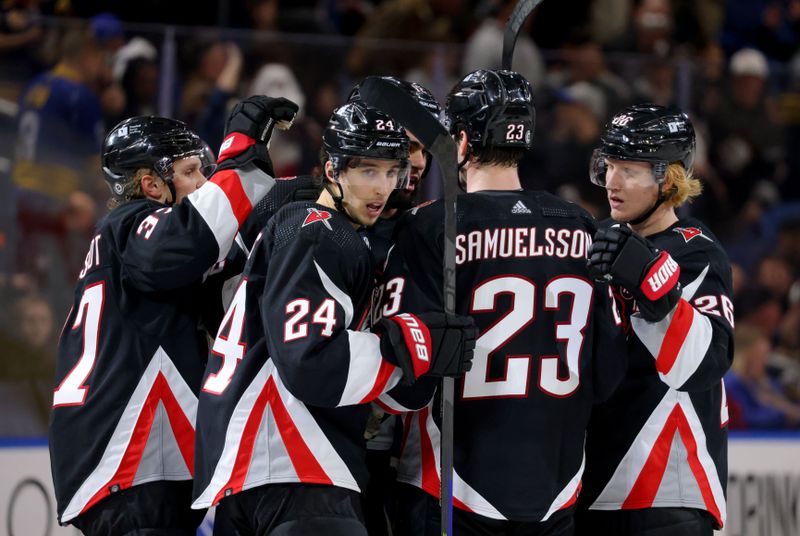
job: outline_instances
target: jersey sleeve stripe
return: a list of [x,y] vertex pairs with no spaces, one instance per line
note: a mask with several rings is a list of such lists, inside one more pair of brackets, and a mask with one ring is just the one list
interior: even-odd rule
[[[228,200],[234,215],[239,225],[243,223],[252,210],[253,206],[243,187],[243,181],[239,171],[229,170],[224,170],[214,175],[211,180],[211,184],[216,184],[222,191]],[[203,190],[201,188],[198,192]]]
[[662,374],[667,374],[673,367],[683,344],[691,328],[694,314],[692,307],[685,300],[681,299],[672,315],[670,320],[656,359],[656,368]]
[[350,296],[345,292],[339,288],[335,284],[316,261],[313,261],[323,286],[328,293],[343,309],[345,313],[345,318],[344,327],[350,327],[354,314],[354,308]]
[[395,376],[394,384],[398,383],[402,375],[402,371],[385,360],[381,359],[379,368],[376,380],[372,388],[369,392],[358,404],[363,404],[374,400],[387,390],[386,388],[393,376]]
[[[189,195],[187,199],[192,204],[211,230],[218,245],[218,261],[224,259],[227,254],[239,227],[239,223],[233,209],[231,202],[221,187],[214,182],[210,182]],[[233,172],[220,172],[219,175]]]
[[656,368],[663,381],[673,388],[678,389],[689,379],[700,366],[708,351],[713,335],[713,328],[709,319],[695,310],[686,300],[681,299],[674,312],[658,323],[650,323],[635,315],[630,318],[633,330],[652,355],[656,357]]
[[[359,332],[347,330],[350,357],[345,386],[337,406],[344,406],[362,403],[393,387],[399,382],[400,374],[393,374],[396,368],[382,359],[380,351],[380,340],[377,335],[367,332]],[[368,399],[374,391],[378,393]]]

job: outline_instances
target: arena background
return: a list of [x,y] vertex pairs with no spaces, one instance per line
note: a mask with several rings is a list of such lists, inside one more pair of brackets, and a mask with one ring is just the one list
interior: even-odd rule
[[[129,115],[158,114],[186,120],[214,149],[220,144],[225,116],[236,99],[255,93],[289,97],[301,105],[302,115],[290,132],[278,136],[271,149],[278,174],[308,173],[316,164],[321,130],[334,106],[344,101],[352,85],[368,74],[392,74],[426,85],[442,100],[459,76],[477,67],[499,68],[503,22],[514,2],[466,0],[349,0],[137,1],[3,0],[0,4],[0,438],[0,533],[23,535],[71,533],[56,527],[45,439],[53,382],[55,346],[95,222],[105,214],[108,195],[99,167],[99,142],[109,128]],[[546,0],[527,24],[518,43],[514,66],[534,83],[537,118],[534,146],[521,168],[525,187],[546,189],[585,206],[599,218],[608,216],[604,192],[588,182],[588,161],[604,122],[625,104],[647,101],[676,105],[690,113],[699,136],[694,173],[704,181],[704,195],[686,210],[709,224],[727,249],[733,265],[737,330],[735,375],[747,389],[728,395],[731,429],[728,535],[800,535],[800,251],[800,0],[570,0]],[[63,78],[81,87],[81,99],[69,100],[45,81]],[[435,170],[424,183],[424,198],[436,198],[442,190]]]

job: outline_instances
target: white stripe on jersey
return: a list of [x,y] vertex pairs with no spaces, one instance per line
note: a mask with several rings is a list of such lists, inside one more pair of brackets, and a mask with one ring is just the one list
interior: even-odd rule
[[218,245],[218,257],[216,262],[222,261],[227,255],[239,227],[239,223],[236,217],[230,200],[222,188],[214,182],[207,182],[204,186],[191,193],[187,197],[213,233]]
[[252,207],[255,207],[262,198],[273,188],[276,183],[275,179],[267,174],[251,162],[237,169],[236,171],[241,181],[242,188],[245,194],[248,198]]
[[236,405],[230,419],[225,435],[225,440],[223,450],[214,469],[214,473],[207,486],[199,495],[191,506],[196,509],[211,507],[216,496],[228,483],[232,475],[236,458],[238,453],[246,423],[249,419],[258,398],[265,385],[269,375],[275,367],[271,360],[267,360],[243,393]]
[[313,261],[319,275],[324,288],[329,294],[343,309],[345,313],[345,318],[344,327],[349,329],[354,315],[354,308],[350,296],[345,292],[338,288],[316,261]]
[[[151,391],[160,374],[164,377],[170,389],[190,424],[194,427],[197,405],[197,399],[164,350],[160,346],[149,362],[125,407],[107,445],[99,463],[78,489],[66,507],[61,519],[63,524],[81,513],[89,501],[106,488],[119,469],[136,427]],[[154,417],[153,424],[159,424],[158,428],[151,426],[141,459],[145,466],[138,465],[134,476],[133,485],[158,480],[190,480],[192,468],[187,468],[180,452],[158,452],[159,456],[166,456],[181,461],[179,465],[170,466],[170,472],[165,474],[163,463],[153,464],[151,450],[173,449],[177,448],[177,441],[171,428],[169,419],[163,413],[163,406],[159,401]],[[153,434],[154,429],[168,436]],[[180,471],[175,471],[175,467],[181,467]]]
[[[664,472],[652,477],[660,479],[651,504],[629,505],[630,508],[645,507],[689,507],[710,511],[715,507],[719,511],[721,525],[725,520],[726,510],[724,494],[713,460],[708,452],[705,435],[689,394],[670,389],[653,412],[620,462],[603,490],[589,509],[596,510],[620,510],[629,499],[665,427],[670,416],[679,407],[684,417],[692,438],[683,438],[680,424],[676,424],[673,436],[669,437],[670,459],[675,455],[675,441],[680,442],[680,450],[676,459],[680,464],[671,464],[668,459]],[[707,505],[702,494],[702,484],[691,470],[691,460],[687,460],[688,456],[687,439],[694,441],[702,472],[709,486],[713,505]],[[666,472],[672,470],[679,470],[687,479],[679,486],[673,485],[677,479]]]
[[585,453],[578,471],[557,496],[551,505],[546,514],[540,521],[547,521],[554,513],[563,508],[571,502],[575,500],[579,485],[580,485],[585,466],[586,458]]
[[[398,384],[403,374],[401,369],[384,362],[380,350],[380,340],[378,336],[372,333],[347,330],[349,345],[349,363],[346,383],[339,402],[337,406],[343,406],[363,403],[368,394],[377,386],[381,392],[385,392]],[[393,369],[388,379],[381,375],[382,365],[389,366]],[[385,380],[385,384],[381,386],[376,384]]]
[[691,402],[690,394],[681,392],[680,395],[680,403],[689,424],[697,445],[697,455],[709,484],[713,495],[713,499],[719,511],[722,524],[723,526],[726,519],[726,501],[724,492],[713,459],[708,451],[706,438],[702,424]]
[[683,315],[689,315],[692,320],[681,319],[682,322],[687,322],[690,326],[685,335],[678,333],[678,339],[666,341],[666,348],[680,347],[674,362],[666,374],[659,371],[659,375],[666,384],[675,389],[679,389],[691,377],[701,364],[707,352],[713,337],[713,328],[709,319],[700,313],[693,307],[689,303],[707,275],[710,265],[706,265],[698,277],[684,288],[682,292],[682,298],[686,303],[680,303],[661,321],[654,323],[647,322],[638,315],[631,315],[631,325],[634,332],[655,359],[665,347],[665,338],[677,312]]
[[453,492],[454,498],[460,501],[472,511],[479,514],[492,519],[503,520],[507,519],[484,498],[461,478],[454,469],[453,480]]
[[[292,396],[281,380],[276,369],[272,374],[280,397],[299,432],[301,437],[306,443],[312,454],[334,485],[353,490],[360,493],[361,491],[355,479],[345,463],[326,436],[304,403]],[[272,477],[269,481],[275,481]]]
[[650,454],[651,450],[663,428],[672,410],[678,403],[678,392],[674,390],[668,390],[658,405],[653,411],[633,442],[630,448],[618,465],[605,487],[590,508],[598,510],[619,510],[629,495]]

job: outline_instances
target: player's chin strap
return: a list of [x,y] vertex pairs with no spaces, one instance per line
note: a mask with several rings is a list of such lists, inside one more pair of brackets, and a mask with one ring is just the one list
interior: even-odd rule
[[351,222],[361,227],[363,224],[354,219],[349,213],[344,206],[343,201],[344,196],[343,191],[341,184],[337,182],[335,183],[338,188],[338,196],[332,191],[331,186],[332,183],[330,181],[326,181],[325,188],[329,193],[333,199],[336,210],[341,213]]
[[166,184],[171,194],[171,201],[165,201],[165,205],[171,206],[175,204],[177,197],[176,191],[171,177],[167,178],[162,177],[163,182]]
[[661,205],[670,197],[664,195],[663,188],[663,183],[658,184],[658,196],[653,206],[649,209],[643,214],[636,218],[625,222],[626,223],[634,225],[638,225],[648,220]]

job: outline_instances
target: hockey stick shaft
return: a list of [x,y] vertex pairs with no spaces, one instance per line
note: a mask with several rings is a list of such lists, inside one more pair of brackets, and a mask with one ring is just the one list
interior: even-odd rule
[[502,67],[507,70],[511,70],[514,50],[519,33],[525,21],[530,14],[543,0],[520,0],[516,5],[510,16],[505,28],[504,33],[502,56]]
[[[430,152],[440,169],[443,181],[444,205],[443,299],[445,312],[451,314],[455,313],[455,249],[456,227],[456,203],[458,192],[458,170],[456,145],[444,127],[426,110],[411,97],[391,83],[376,77],[369,77],[360,86],[361,97],[364,102],[385,112],[414,134]],[[453,443],[454,401],[454,379],[444,377],[441,390],[441,402],[442,420],[440,461],[441,483],[440,494],[441,516],[441,532],[443,536],[452,536]]]

